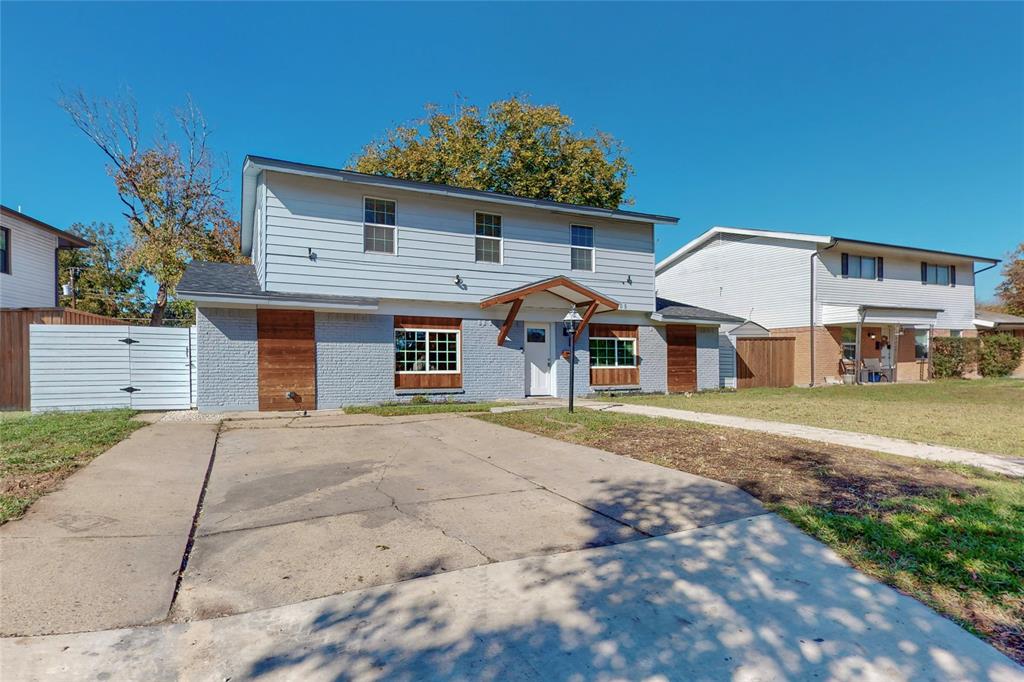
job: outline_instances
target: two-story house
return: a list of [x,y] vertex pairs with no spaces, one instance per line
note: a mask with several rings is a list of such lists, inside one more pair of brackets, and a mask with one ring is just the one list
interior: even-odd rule
[[409,398],[414,395],[470,400],[568,394],[570,338],[560,323],[574,306],[584,320],[576,336],[576,394],[611,388],[661,392],[718,387],[717,325],[733,318],[669,301],[657,305],[654,287],[654,225],[677,223],[673,217],[552,202],[248,156],[243,167],[241,248],[252,264],[192,263],[176,290],[197,304],[198,407],[202,410],[327,408]]
[[0,205],[0,308],[51,308],[58,304],[59,291],[57,257],[60,249],[90,247],[89,242],[77,236],[7,207]]
[[[839,381],[844,373],[860,377],[867,362],[881,366],[887,381],[917,381],[929,378],[928,353],[933,335],[975,335],[975,266],[995,267],[997,259],[923,248],[893,245],[832,236],[714,226],[656,265],[657,294],[726,312],[760,326],[768,336],[794,337],[793,380],[798,386]],[[727,357],[722,360],[722,385],[735,385],[734,360]],[[732,351],[734,344],[730,328],[722,326],[723,356]]]

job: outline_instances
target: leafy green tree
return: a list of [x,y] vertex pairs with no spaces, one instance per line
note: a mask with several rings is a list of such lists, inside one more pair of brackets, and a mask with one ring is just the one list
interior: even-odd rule
[[591,137],[574,132],[572,119],[554,105],[535,105],[523,98],[513,97],[492,103],[484,112],[475,106],[464,106],[454,115],[443,112],[435,105],[427,105],[424,119],[386,131],[382,138],[372,142],[350,161],[350,168],[360,172],[504,193],[517,196],[609,208],[632,202],[624,198],[628,179],[633,170],[626,160],[622,144],[608,133],[597,131]]
[[178,131],[174,139],[164,130],[148,145],[143,142],[135,102],[128,94],[117,100],[91,100],[81,90],[61,98],[60,105],[71,117],[76,126],[92,140],[108,159],[108,173],[112,176],[133,238],[125,260],[129,266],[139,268],[155,280],[157,290],[151,313],[151,325],[160,326],[168,302],[190,259],[235,262],[243,261],[238,249],[240,228],[224,204],[227,176],[209,146],[209,129],[199,109],[189,100],[185,108],[174,113]]
[[1010,254],[1002,269],[1003,281],[996,287],[997,294],[1003,302],[1008,313],[1016,315],[1024,315],[1024,242],[1022,242],[1014,252]]
[[58,258],[58,281],[62,284],[71,282],[71,268],[76,270],[75,284],[76,296],[60,296],[60,305],[70,307],[74,299],[76,309],[116,318],[138,318],[146,313],[148,305],[143,288],[141,268],[126,266],[128,243],[118,236],[112,224],[94,223],[88,226],[76,222],[69,231],[91,242],[93,246],[87,249],[74,249],[60,250]]

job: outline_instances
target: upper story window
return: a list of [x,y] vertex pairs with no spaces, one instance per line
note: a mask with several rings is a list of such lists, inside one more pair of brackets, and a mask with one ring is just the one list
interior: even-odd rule
[[939,265],[921,262],[921,282],[924,284],[930,284],[946,286],[955,286],[956,280],[955,266],[945,265]]
[[571,225],[571,269],[575,270],[594,271],[594,251],[593,228],[587,226]]
[[475,217],[475,257],[477,262],[502,264],[502,215],[476,212]]
[[368,197],[364,197],[364,252],[395,254],[396,201]]
[[0,228],[0,273],[7,274],[11,274],[10,259],[10,250],[11,246],[10,237],[10,232],[9,228]]
[[873,279],[883,280],[883,257],[873,257],[861,256],[843,253],[842,256],[842,275],[844,278]]

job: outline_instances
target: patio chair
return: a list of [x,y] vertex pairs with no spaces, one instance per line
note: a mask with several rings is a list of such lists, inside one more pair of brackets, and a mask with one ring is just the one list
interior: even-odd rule
[[[878,374],[882,382],[892,382],[892,367],[883,367],[879,358],[866,358],[863,360],[864,372],[868,375],[874,373]],[[866,377],[862,377],[862,382],[867,381]]]

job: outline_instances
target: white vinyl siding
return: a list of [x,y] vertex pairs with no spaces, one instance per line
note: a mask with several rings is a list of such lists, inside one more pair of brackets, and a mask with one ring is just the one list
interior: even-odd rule
[[[906,254],[893,250],[884,251],[879,246],[878,255],[884,255],[884,277],[882,281],[842,278],[840,247],[821,252],[820,260],[816,259],[816,282],[817,316],[829,317],[825,308],[835,311],[841,306],[890,306],[907,309],[906,317],[913,314],[911,308],[942,308],[941,312],[917,313],[924,323],[931,324],[940,329],[973,329],[974,297],[973,262],[965,259],[948,263],[956,266],[956,286],[926,286],[921,283],[921,258],[912,254]],[[880,311],[869,311],[868,321],[876,321],[884,314]]]
[[814,249],[814,244],[761,237],[748,237],[733,235],[718,235],[701,247],[666,269],[657,278],[658,296],[752,320],[767,328],[808,326],[809,321],[809,255]]
[[[595,246],[596,271],[571,271],[567,220],[565,215],[515,206],[502,209],[502,267],[476,262],[474,213],[482,208],[478,203],[460,198],[429,196],[407,191],[393,191],[397,203],[396,226],[401,242],[394,257],[386,258],[363,252],[363,190],[342,183],[267,172],[266,287],[272,291],[367,296],[390,299],[478,304],[483,298],[547,278],[563,274],[614,299],[629,311],[652,311],[654,300],[654,225],[610,220],[592,221],[601,238]],[[452,283],[457,273],[465,286]],[[319,257],[311,262],[309,248]]]
[[35,307],[53,307],[56,302],[56,291],[55,254],[59,241],[55,234],[12,216],[3,218],[3,227],[10,229],[9,258],[9,274],[0,274],[0,308]]

